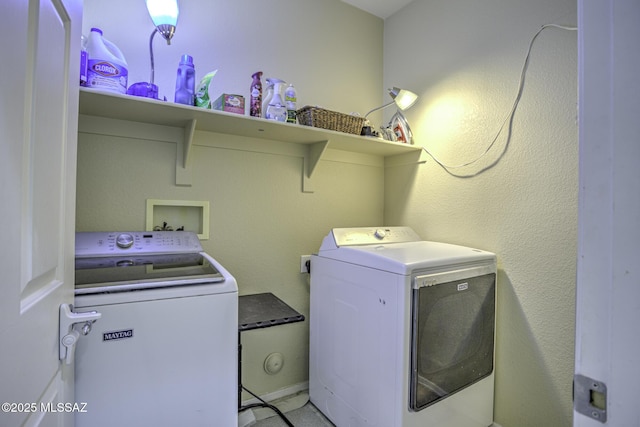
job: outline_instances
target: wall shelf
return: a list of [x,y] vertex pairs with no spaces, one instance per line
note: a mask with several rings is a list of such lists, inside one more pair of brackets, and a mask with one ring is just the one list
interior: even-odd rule
[[371,154],[384,157],[419,151],[420,147],[399,143],[295,124],[277,122],[238,114],[210,110],[174,103],[145,98],[101,92],[80,88],[79,113],[83,115],[183,128],[184,134],[182,164],[175,166],[189,169],[190,155],[193,136],[196,130],[299,144],[308,146],[305,161],[305,181],[310,180],[317,165],[327,148],[353,152]]

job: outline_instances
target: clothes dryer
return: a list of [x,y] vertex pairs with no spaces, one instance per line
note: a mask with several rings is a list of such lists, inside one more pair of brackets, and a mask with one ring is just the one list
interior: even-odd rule
[[443,243],[424,241],[409,227],[333,229],[324,239],[319,251],[311,260],[310,355],[310,377],[309,390],[311,401],[338,427],[368,427],[487,427],[493,423],[496,260],[495,254],[481,250]]

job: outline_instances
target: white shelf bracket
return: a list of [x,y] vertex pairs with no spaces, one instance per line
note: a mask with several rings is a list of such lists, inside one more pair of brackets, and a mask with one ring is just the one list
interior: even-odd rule
[[303,186],[302,191],[308,193],[314,192],[312,177],[323,155],[329,144],[329,140],[325,141],[322,141],[308,145],[306,148],[304,159],[303,182]]
[[197,123],[197,119],[192,119],[184,126],[184,135],[182,141],[177,141],[176,164],[176,186],[192,186],[192,177],[190,161],[191,148]]

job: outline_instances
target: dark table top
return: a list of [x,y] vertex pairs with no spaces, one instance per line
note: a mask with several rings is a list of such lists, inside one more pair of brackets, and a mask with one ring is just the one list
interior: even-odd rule
[[299,322],[305,320],[304,316],[295,310],[271,293],[259,293],[261,294],[244,295],[239,297],[239,331],[243,331],[270,327],[283,324]]

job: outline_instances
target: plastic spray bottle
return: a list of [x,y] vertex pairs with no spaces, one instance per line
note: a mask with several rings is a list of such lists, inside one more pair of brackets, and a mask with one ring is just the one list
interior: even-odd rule
[[287,112],[285,104],[282,98],[284,95],[283,90],[286,83],[281,80],[276,80],[273,92],[273,96],[269,102],[266,111],[266,117],[267,119],[285,122],[287,118]]
[[251,85],[250,92],[250,116],[257,117],[262,117],[262,84],[260,78],[263,74],[260,70],[252,75],[253,80]]
[[262,104],[262,109],[263,117],[266,117],[266,112],[270,101],[273,96],[274,88],[274,82],[272,78],[267,78],[266,81],[266,89],[263,97]]
[[195,105],[195,70],[192,57],[190,55],[184,54],[181,58],[177,72],[175,95],[174,102],[192,106]]

